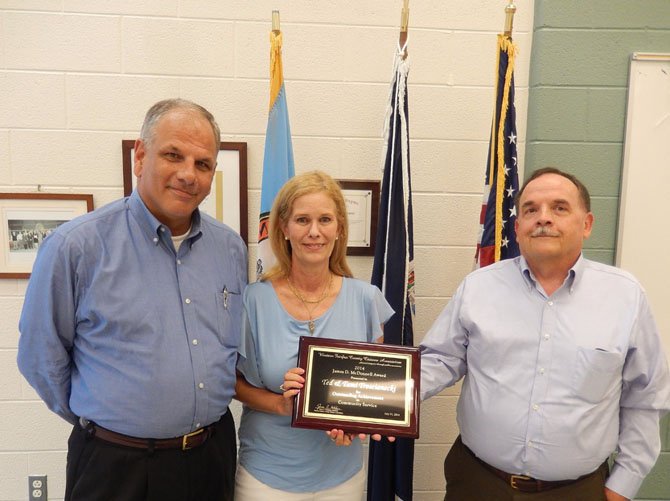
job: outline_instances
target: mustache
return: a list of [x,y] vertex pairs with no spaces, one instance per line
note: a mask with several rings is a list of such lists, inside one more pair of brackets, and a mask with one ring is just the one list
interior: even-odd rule
[[530,236],[533,237],[556,237],[560,236],[559,233],[550,230],[547,226],[541,226],[534,229]]

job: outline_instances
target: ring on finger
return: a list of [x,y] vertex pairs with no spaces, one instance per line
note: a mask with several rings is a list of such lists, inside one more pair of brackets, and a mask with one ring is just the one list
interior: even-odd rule
[[285,389],[283,382],[279,387],[279,389],[283,392],[287,391],[286,387]]

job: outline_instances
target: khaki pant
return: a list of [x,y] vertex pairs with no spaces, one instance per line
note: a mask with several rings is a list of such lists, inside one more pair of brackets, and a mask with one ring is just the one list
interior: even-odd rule
[[590,475],[572,484],[538,493],[527,493],[516,490],[481,464],[467,447],[462,442],[459,436],[446,457],[444,464],[444,472],[447,485],[444,501],[601,501],[605,501],[604,486],[608,473],[606,463]]

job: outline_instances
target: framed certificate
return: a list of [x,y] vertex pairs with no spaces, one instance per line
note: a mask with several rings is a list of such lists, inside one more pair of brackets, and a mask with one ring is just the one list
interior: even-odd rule
[[377,433],[399,437],[419,438],[419,398],[420,364],[419,348],[412,347],[358,342],[301,336],[299,347],[299,366],[305,370],[305,386],[296,397],[291,426],[326,430],[337,428],[349,433]]
[[380,181],[368,180],[356,180],[342,179],[337,181],[341,186],[346,205],[349,225],[349,233],[347,255],[374,256],[375,250],[380,194]]

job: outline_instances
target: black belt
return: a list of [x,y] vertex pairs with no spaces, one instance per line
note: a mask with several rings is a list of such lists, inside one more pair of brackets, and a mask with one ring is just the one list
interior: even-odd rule
[[[484,467],[495,475],[500,478],[512,488],[521,492],[534,493],[546,491],[573,484],[595,473],[595,471],[579,477],[575,479],[565,480],[549,481],[537,479],[528,476],[516,474],[511,474],[497,468],[485,462],[479,458],[464,444],[463,445],[466,451]],[[599,469],[604,466],[603,464]]]
[[98,425],[90,421],[81,423],[86,431],[87,431],[93,436],[104,441],[115,444],[133,448],[150,450],[157,449],[174,449],[189,450],[203,445],[214,433],[214,427],[216,423],[206,426],[185,435],[166,439],[148,439],[129,436],[114,432]]

